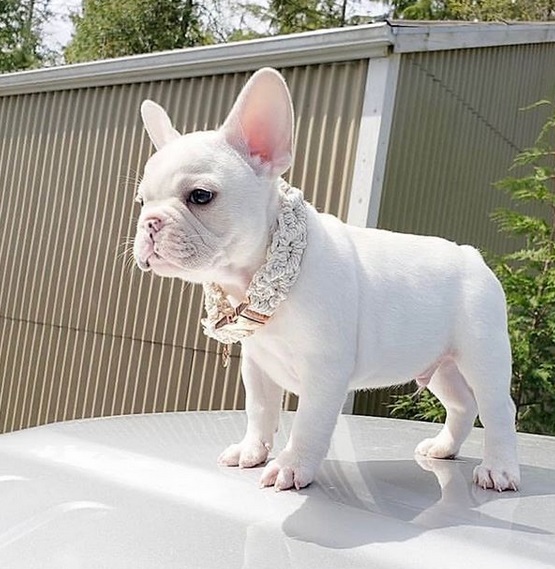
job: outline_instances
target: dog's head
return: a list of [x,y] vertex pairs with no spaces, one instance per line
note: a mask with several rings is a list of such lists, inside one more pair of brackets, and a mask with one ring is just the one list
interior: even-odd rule
[[134,256],[139,267],[162,276],[179,277],[193,282],[218,281],[222,274],[245,271],[264,254],[270,228],[275,219],[277,206],[279,177],[289,168],[291,162],[293,134],[293,112],[289,92],[281,75],[273,69],[266,68],[256,72],[244,87],[224,123],[218,130],[197,132],[181,135],[174,129],[166,112],[157,104],[149,100],[142,102],[141,113],[144,125],[157,152],[147,161],[136,199],[141,205],[134,247]]

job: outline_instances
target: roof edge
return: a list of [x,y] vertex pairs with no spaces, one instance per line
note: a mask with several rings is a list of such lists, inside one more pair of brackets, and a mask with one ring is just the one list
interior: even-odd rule
[[231,43],[176,50],[0,75],[0,96],[161,80],[248,71],[265,66],[285,67],[383,57],[391,52],[402,53],[544,43],[555,43],[555,23],[473,23],[392,21],[337,29],[331,29]]
[[394,52],[400,53],[491,47],[507,45],[514,45],[548,43],[555,43],[555,22],[505,22],[486,23],[462,22],[420,22],[392,21],[391,25],[394,38]]
[[284,67],[386,56],[391,50],[394,39],[390,26],[384,23],[340,29],[330,29],[230,43],[153,53],[0,75],[0,96],[6,95],[141,82],[254,70],[264,66]]

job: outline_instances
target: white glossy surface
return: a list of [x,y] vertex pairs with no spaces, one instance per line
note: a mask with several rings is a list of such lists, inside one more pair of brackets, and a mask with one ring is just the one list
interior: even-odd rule
[[[184,413],[92,420],[53,425],[0,436],[0,568],[5,569],[94,569],[231,568],[417,568],[534,568],[555,566],[555,438],[519,436],[523,483],[521,492],[500,494],[475,488],[469,480],[480,453],[481,431],[475,431],[463,448],[463,458],[456,461],[414,461],[412,450],[418,441],[439,429],[434,425],[365,417],[341,416],[331,450],[314,485],[297,493],[258,489],[260,469],[243,470],[218,467],[215,460],[223,447],[241,437],[246,419],[243,413]],[[284,413],[278,447],[283,445],[293,416]]]

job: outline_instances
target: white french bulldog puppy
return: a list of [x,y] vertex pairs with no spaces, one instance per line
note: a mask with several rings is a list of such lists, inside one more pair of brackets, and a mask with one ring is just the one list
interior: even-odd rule
[[[415,379],[435,393],[447,409],[447,421],[437,436],[420,442],[415,452],[428,457],[454,458],[471,429],[478,413],[485,428],[484,460],[474,471],[474,481],[483,488],[515,491],[519,484],[519,468],[516,455],[515,408],[510,396],[511,360],[504,294],[500,284],[476,250],[435,237],[415,236],[349,226],[303,202],[299,215],[288,218],[291,225],[306,224],[306,231],[295,246],[302,256],[299,268],[270,314],[258,308],[248,315],[252,279],[273,254],[269,246],[276,232],[284,230],[278,221],[287,190],[280,176],[290,167],[293,149],[293,111],[289,91],[280,73],[267,67],[255,73],[243,89],[224,124],[217,130],[179,135],[164,110],[152,101],[145,101],[141,109],[144,125],[157,151],[147,162],[136,198],[142,206],[133,252],[140,269],[197,283],[211,283],[220,293],[223,317],[212,329],[243,321],[255,324],[242,341],[242,377],[246,392],[247,430],[243,440],[225,450],[219,459],[221,465],[251,467],[265,463],[271,450],[285,388],[299,395],[299,404],[288,444],[262,471],[261,485],[281,490],[308,486],[325,456],[336,421],[349,390],[397,385]],[[238,307],[230,318],[229,307]]]

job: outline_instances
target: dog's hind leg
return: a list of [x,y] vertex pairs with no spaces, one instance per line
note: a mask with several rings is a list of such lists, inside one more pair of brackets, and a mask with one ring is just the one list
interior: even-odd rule
[[460,317],[455,338],[455,361],[476,399],[480,420],[484,427],[484,461],[474,470],[474,482],[484,488],[492,488],[500,491],[517,489],[520,481],[516,447],[515,406],[511,398],[510,387],[512,372],[511,348],[507,327],[507,311],[505,298],[501,285],[476,251],[468,247],[467,264],[468,277],[462,283],[460,303]]
[[416,448],[415,453],[433,458],[453,458],[458,452],[461,445],[471,430],[477,415],[478,408],[473,394],[467,383],[452,359],[449,358],[442,362],[431,378],[428,387],[445,407],[447,414],[444,426],[436,437],[423,440]]
[[483,488],[492,488],[500,491],[517,489],[520,482],[519,468],[517,459],[515,421],[515,406],[510,395],[511,365],[511,357],[509,341],[506,332],[499,331],[487,338],[470,338],[464,351],[457,360],[459,368],[467,380],[476,398],[480,419],[484,427],[484,461],[474,470],[474,482]]

